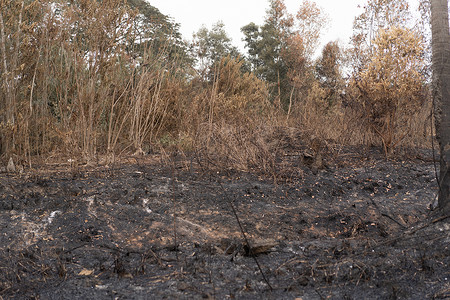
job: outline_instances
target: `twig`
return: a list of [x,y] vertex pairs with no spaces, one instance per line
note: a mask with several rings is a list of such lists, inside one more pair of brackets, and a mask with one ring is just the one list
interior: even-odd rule
[[209,282],[212,284],[213,288],[213,299],[216,299],[216,289],[215,282],[213,276],[212,260],[212,246],[213,245],[209,244],[209,270]]
[[225,196],[226,197],[234,215],[236,219],[243,238],[249,249],[249,254],[254,260],[264,280],[271,291],[273,291],[273,289],[265,275],[259,262],[253,252],[253,248],[252,248],[248,238],[247,237],[243,227],[237,214],[237,212],[233,203],[227,193],[219,179],[218,183],[223,191]]
[[391,216],[385,213],[381,212],[381,210],[376,202],[372,198],[370,199],[373,206],[378,210],[381,215],[391,220],[400,226],[404,229],[408,228],[407,227],[396,220]]
[[446,215],[437,218],[433,220],[428,222],[425,224],[421,226],[416,228],[412,228],[411,230],[406,232],[408,234],[413,234],[420,230],[421,230],[431,225],[444,220],[448,218],[450,218],[450,215]]
[[[423,229],[431,225],[439,222],[444,220],[448,218],[450,218],[450,215],[445,215],[432,220],[421,226],[416,228],[412,228],[409,230],[403,232],[405,233],[390,239],[381,243],[376,244],[373,248],[374,249],[380,246],[399,241],[403,239],[404,240],[414,238],[414,237],[409,236],[417,232],[418,231]],[[404,235],[406,234],[410,235],[408,236]]]
[[325,299],[318,290],[319,289],[315,289],[315,292],[319,295],[320,299],[324,300]]
[[408,227],[404,225],[399,222],[389,215],[385,213],[381,213],[381,215],[391,220],[400,226],[405,229]]
[[174,242],[174,249],[176,254],[177,260],[178,262],[178,251],[177,232],[177,228],[176,217],[177,219],[176,212],[176,205],[175,184],[175,179],[176,181],[175,172],[175,166],[177,153],[175,149],[172,155],[172,192],[173,212],[173,222]]
[[161,259],[152,249],[148,249],[147,252],[151,254],[157,261],[160,266],[164,266],[164,264],[163,264]]

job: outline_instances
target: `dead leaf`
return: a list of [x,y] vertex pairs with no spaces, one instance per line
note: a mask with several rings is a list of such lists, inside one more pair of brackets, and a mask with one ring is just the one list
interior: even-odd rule
[[83,276],[89,276],[93,274],[94,272],[94,270],[92,270],[84,269],[80,271],[78,275]]

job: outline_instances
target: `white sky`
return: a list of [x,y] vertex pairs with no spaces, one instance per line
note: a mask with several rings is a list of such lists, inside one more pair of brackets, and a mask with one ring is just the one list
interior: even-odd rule
[[[192,34],[197,31],[203,24],[209,29],[220,20],[225,24],[225,30],[232,39],[234,44],[244,51],[243,35],[239,29],[251,22],[262,26],[269,4],[269,0],[229,0],[225,1],[203,0],[146,0],[153,6],[157,8],[164,14],[173,18],[175,22],[181,25],[180,31],[185,39],[192,40]],[[328,15],[331,23],[322,38],[322,46],[330,41],[340,40],[344,45],[347,44],[351,35],[354,18],[362,12],[362,8],[358,8],[358,4],[363,5],[368,0],[314,0],[318,5],[323,8]],[[288,12],[295,15],[303,0],[285,0]],[[412,0],[409,2],[418,2],[418,0]],[[418,5],[414,5],[413,9]],[[319,52],[322,47],[320,45]]]

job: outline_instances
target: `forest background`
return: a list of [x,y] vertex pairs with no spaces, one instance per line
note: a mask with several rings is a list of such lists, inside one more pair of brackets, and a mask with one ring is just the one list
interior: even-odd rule
[[417,13],[411,13],[407,0],[368,0],[361,15],[356,17],[350,44],[344,46],[333,40],[324,46],[319,57],[315,58],[321,35],[328,22],[327,16],[313,1],[303,0],[294,15],[288,12],[283,0],[270,0],[263,24],[250,23],[242,28],[247,53],[242,53],[232,44],[223,24],[219,22],[210,29],[202,26],[189,41],[182,40],[177,23],[143,0],[20,0],[0,0],[0,158],[6,163],[12,156],[17,163],[32,166],[34,162],[64,157],[86,163],[102,162],[111,163],[124,154],[139,155],[176,149],[184,153],[195,152],[205,157],[216,167],[274,172],[276,155],[283,143],[283,136],[296,135],[313,148],[337,148],[346,146],[381,147],[386,156],[402,155],[403,150],[430,147],[434,136],[431,93],[431,45],[429,0],[422,0]]

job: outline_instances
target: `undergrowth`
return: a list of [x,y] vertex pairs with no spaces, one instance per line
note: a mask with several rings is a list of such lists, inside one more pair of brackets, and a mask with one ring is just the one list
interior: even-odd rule
[[[4,166],[11,157],[18,163],[31,166],[35,161],[61,157],[80,163],[92,163],[100,161],[99,156],[106,157],[105,163],[110,163],[122,155],[141,155],[174,149],[198,154],[206,161],[208,168],[254,170],[272,175],[277,172],[277,156],[282,154],[286,146],[282,137],[295,135],[298,142],[296,147],[312,147],[311,141],[319,139],[324,144],[386,146],[386,135],[390,136],[388,156],[395,154],[395,148],[429,147],[431,135],[430,102],[425,97],[413,111],[395,108],[395,126],[390,125],[388,133],[379,134],[373,119],[368,119],[359,95],[352,89],[341,95],[336,94],[330,103],[327,90],[314,81],[302,90],[302,97],[290,104],[288,110],[280,106],[269,94],[270,88],[266,82],[244,68],[244,59],[225,57],[205,76],[196,73],[175,51],[176,46],[169,39],[161,40],[157,32],[150,31],[150,36],[141,36],[137,13],[118,1],[85,1],[85,6],[71,6],[59,2],[57,9],[44,1],[21,7],[11,1],[9,9],[2,14],[6,25],[4,34],[16,37],[10,41],[3,40],[2,60],[8,68],[2,75],[6,80],[0,91],[1,108],[0,121],[0,154]],[[18,25],[22,29],[14,33]]]

